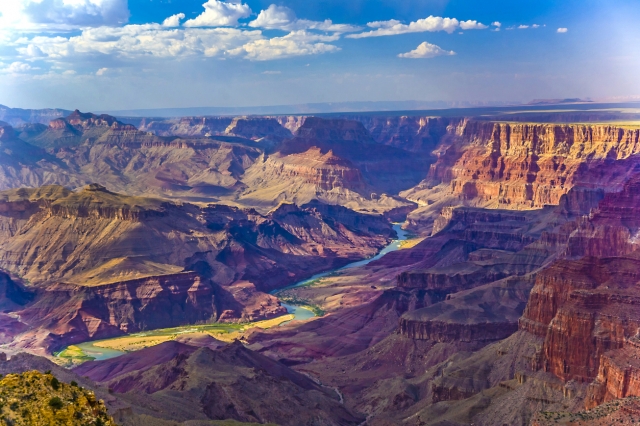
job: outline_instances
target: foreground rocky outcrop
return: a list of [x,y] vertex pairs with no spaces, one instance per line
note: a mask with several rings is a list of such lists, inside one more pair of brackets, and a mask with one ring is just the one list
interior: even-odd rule
[[106,426],[115,426],[113,419],[108,415],[103,401],[97,400],[94,393],[78,387],[77,383],[67,384],[61,382],[51,374],[43,374],[37,371],[31,371],[20,374],[10,374],[0,380],[0,398],[2,402],[0,413],[5,424],[20,425],[58,424],[75,425],[98,424]]
[[[4,418],[15,420],[14,424],[40,424],[35,421],[23,422],[23,417],[29,419],[46,419],[42,424],[66,420],[70,424],[92,424],[98,416],[105,425],[116,423],[125,426],[144,426],[198,424],[216,425],[241,424],[297,424],[301,418],[310,425],[339,424],[357,424],[365,418],[345,408],[334,390],[325,388],[306,376],[248,350],[238,343],[213,349],[174,342],[167,343],[107,361],[89,362],[73,370],[63,368],[45,358],[23,353],[13,355],[9,358],[4,354],[0,354],[0,372],[3,376]],[[62,401],[62,408],[49,406],[50,399],[57,396]],[[17,403],[18,409],[11,408],[11,403]],[[238,418],[254,420],[245,423]],[[84,414],[80,420],[76,412]]]

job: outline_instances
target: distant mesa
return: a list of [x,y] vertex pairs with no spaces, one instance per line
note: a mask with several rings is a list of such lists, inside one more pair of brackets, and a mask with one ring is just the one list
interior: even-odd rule
[[231,135],[235,135],[249,139],[256,140],[264,138],[271,139],[278,142],[286,139],[290,139],[293,135],[289,130],[285,128],[274,118],[262,118],[236,117],[229,126],[225,129],[225,133]]
[[563,99],[535,99],[527,103],[526,105],[554,105],[562,104],[585,103],[592,103],[591,99],[571,98],[567,98]]

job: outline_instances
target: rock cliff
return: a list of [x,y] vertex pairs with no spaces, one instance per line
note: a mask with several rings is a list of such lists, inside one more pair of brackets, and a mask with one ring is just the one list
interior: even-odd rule
[[292,138],[293,134],[287,129],[281,126],[279,122],[272,118],[260,118],[236,117],[225,130],[225,134],[238,136],[249,139],[256,140],[265,138],[272,141],[277,142]]
[[562,195],[575,186],[589,186],[599,179],[609,179],[609,190],[618,190],[629,174],[629,166],[622,163],[616,166],[621,160],[631,161],[640,148],[640,130],[633,127],[605,125],[504,123],[466,120],[450,127],[435,152],[438,158],[432,166],[427,177],[420,185],[402,194],[408,198],[427,204],[433,203],[444,197],[460,200],[473,205],[519,209],[540,207],[550,204],[557,205]]
[[397,192],[398,188],[409,186],[421,175],[420,170],[426,170],[426,165],[419,157],[399,149],[376,144],[361,123],[342,120],[326,120],[308,117],[292,139],[284,141],[273,154],[264,157],[247,170],[241,181],[248,187],[239,197],[242,203],[259,206],[272,205],[285,201],[303,204],[317,199],[326,203],[346,206],[355,210],[376,213],[405,208],[411,204],[388,195]]
[[[194,272],[143,278],[89,287],[59,284],[48,286],[40,291],[34,303],[19,312],[22,321],[37,329],[51,331],[51,339],[47,350],[56,351],[69,344],[77,343],[155,328],[167,328],[173,326],[215,321],[219,315],[214,294],[213,284],[201,278]],[[277,315],[282,313],[283,309],[275,303],[269,315]],[[28,336],[22,338],[28,342]]]
[[574,261],[558,261],[549,268],[539,273],[519,327],[545,339],[539,367],[566,381],[573,380],[589,382],[597,377],[601,356],[607,351],[623,347],[625,339],[634,336],[640,326],[640,312],[637,308],[638,298],[636,284],[640,279],[637,271],[640,263],[637,259],[620,257],[608,258],[587,257]]
[[601,357],[599,370],[595,381],[590,385],[586,400],[586,408],[591,409],[604,403],[633,396],[637,397],[640,396],[640,343],[636,337],[626,341],[623,348],[607,352]]

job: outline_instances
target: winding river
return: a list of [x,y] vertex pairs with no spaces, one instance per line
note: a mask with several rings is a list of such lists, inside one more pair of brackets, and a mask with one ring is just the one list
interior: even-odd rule
[[[306,279],[288,287],[274,291],[272,294],[276,295],[278,292],[289,289],[306,285],[314,281],[328,276],[337,272],[366,265],[371,262],[379,259],[388,253],[398,250],[401,246],[402,242],[407,239],[408,233],[402,229],[402,223],[396,223],[393,227],[397,234],[398,238],[382,250],[375,256],[371,258],[355,262],[342,267],[314,275],[310,278]],[[103,360],[113,358],[124,354],[126,352],[94,346],[97,341],[92,341],[74,345],[80,349],[84,354],[97,360]],[[309,319],[316,316],[311,310],[304,307],[290,304],[283,304],[290,314],[294,315],[294,319],[283,324],[293,321],[300,321]],[[188,325],[183,328],[188,328]]]
[[[371,258],[351,263],[343,267],[317,274],[309,278],[287,287],[273,291],[271,294],[276,295],[280,292],[290,289],[307,285],[314,281],[344,270],[364,266],[372,262],[381,258],[391,252],[399,250],[403,241],[407,240],[408,236],[408,232],[402,229],[403,223],[394,223],[393,228],[397,234],[398,238],[382,250],[375,256]],[[309,319],[316,316],[311,310],[301,306],[283,303],[282,305],[287,309],[289,313],[294,315],[293,321],[300,321]],[[280,325],[288,324],[286,322]]]

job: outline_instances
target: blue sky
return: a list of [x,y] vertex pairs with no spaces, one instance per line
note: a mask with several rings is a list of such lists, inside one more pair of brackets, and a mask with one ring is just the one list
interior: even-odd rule
[[254,0],[224,2],[217,0],[0,0],[0,104],[18,107],[57,107],[93,110],[210,106],[251,106],[324,102],[409,100],[432,101],[526,101],[536,98],[588,97],[625,99],[640,95],[640,29],[640,4],[637,0],[491,1],[465,0]]

